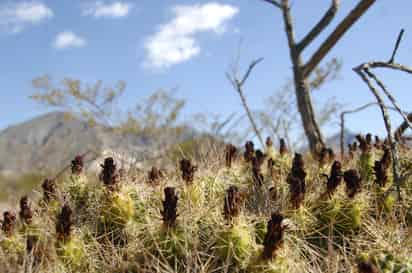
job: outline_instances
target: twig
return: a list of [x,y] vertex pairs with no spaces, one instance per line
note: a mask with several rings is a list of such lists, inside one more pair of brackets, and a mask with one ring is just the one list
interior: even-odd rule
[[393,52],[391,57],[389,61],[387,62],[393,64],[394,62],[394,60],[399,47],[401,41],[404,33],[404,29],[401,29],[401,30],[398,36]]
[[249,120],[255,133],[259,140],[260,144],[264,147],[264,142],[262,137],[259,131],[252,114],[249,107],[248,106],[246,99],[243,93],[243,86],[253,70],[257,64],[263,61],[263,58],[255,59],[249,66],[247,71],[240,81],[238,80],[236,75],[232,75],[232,77],[229,73],[225,73],[228,79],[231,83],[234,88],[238,93],[241,99],[242,103],[243,106],[247,114]]
[[305,77],[309,76],[311,73],[328,53],[343,36],[362,15],[377,1],[375,0],[362,0],[343,20],[336,28],[321,45],[304,67],[304,73]]

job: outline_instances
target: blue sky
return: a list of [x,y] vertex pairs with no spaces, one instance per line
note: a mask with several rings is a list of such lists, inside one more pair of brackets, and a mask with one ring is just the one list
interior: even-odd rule
[[[76,1],[46,0],[28,1],[0,0],[0,98],[2,109],[0,128],[28,119],[44,112],[43,108],[30,101],[28,97],[32,92],[31,79],[46,74],[58,81],[64,77],[73,77],[90,83],[100,79],[109,85],[124,79],[127,83],[126,95],[121,102],[124,108],[130,107],[137,101],[159,88],[179,87],[177,95],[187,99],[186,117],[195,112],[217,113],[227,115],[233,112],[244,113],[238,97],[224,76],[236,54],[239,40],[243,40],[241,50],[241,65],[244,70],[251,60],[260,57],[266,58],[257,68],[245,87],[246,96],[252,108],[262,107],[265,98],[274,93],[291,75],[291,67],[280,11],[260,0],[171,1],[159,0],[120,1]],[[320,103],[335,96],[348,110],[374,100],[364,84],[352,71],[352,67],[369,60],[387,60],[392,52],[393,45],[400,28],[405,28],[406,32],[397,57],[398,62],[412,65],[412,1],[399,0],[395,6],[392,1],[379,0],[331,52],[325,60],[337,57],[344,62],[339,80],[328,84],[313,94]],[[293,0],[292,7],[298,39],[302,37],[317,21],[329,5],[330,0]],[[409,111],[412,107],[410,86],[412,79],[404,75],[390,72],[381,75],[405,111]],[[371,131],[382,135],[385,130],[378,109],[372,109],[349,118],[347,125],[354,131]],[[358,2],[354,0],[341,0],[340,12],[332,24],[305,53],[306,59],[333,28]],[[327,128],[330,135],[338,129],[336,125]],[[393,113],[394,124],[402,121]]]

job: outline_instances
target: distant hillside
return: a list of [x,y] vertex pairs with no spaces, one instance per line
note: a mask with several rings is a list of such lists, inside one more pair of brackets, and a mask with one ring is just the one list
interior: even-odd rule
[[[336,153],[340,152],[340,132],[339,132],[326,139],[326,144],[327,146],[332,148]],[[347,144],[352,143],[356,140],[356,135],[358,134],[351,132],[353,131],[345,130],[344,136],[345,138],[344,139],[345,149],[347,149]]]
[[[128,135],[121,135],[114,133],[99,125],[91,127],[88,123],[76,118],[68,118],[68,115],[63,112],[53,112],[35,118],[26,122],[7,128],[0,132],[0,173],[5,174],[12,174],[26,172],[33,172],[45,170],[54,170],[59,169],[67,164],[75,155],[83,153],[88,150],[92,150],[98,153],[104,153],[108,151],[116,151],[117,154],[122,154],[138,162],[145,158],[155,156],[158,151],[154,146],[154,141],[144,136]],[[162,143],[175,143],[193,137],[195,133],[194,130],[188,129],[179,137],[168,134],[164,136],[158,136],[164,138]]]

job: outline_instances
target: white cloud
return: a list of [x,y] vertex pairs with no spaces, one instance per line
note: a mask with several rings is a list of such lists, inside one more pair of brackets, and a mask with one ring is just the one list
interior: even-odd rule
[[57,49],[73,48],[77,48],[84,47],[87,43],[85,39],[77,35],[71,31],[66,31],[62,32],[57,35],[53,45]]
[[239,11],[236,7],[229,5],[225,5],[212,2],[201,5],[197,5],[177,6],[173,8],[174,18],[168,23],[161,25],[158,32],[147,38],[144,45],[147,55],[144,64],[146,67],[157,68],[167,68],[171,66],[188,60],[199,54],[201,50],[200,46],[195,38],[196,34],[211,31],[220,34],[225,32],[225,26],[226,22],[233,18]]
[[92,16],[96,18],[104,17],[115,18],[119,18],[127,16],[130,12],[133,7],[134,6],[130,3],[120,1],[116,1],[111,3],[107,3],[107,4],[101,1],[96,1],[96,2],[83,6],[83,10],[82,14],[85,16]]
[[22,31],[26,26],[38,24],[44,21],[53,17],[53,11],[43,3],[34,1],[26,1],[13,4],[0,5],[0,30],[16,33]]

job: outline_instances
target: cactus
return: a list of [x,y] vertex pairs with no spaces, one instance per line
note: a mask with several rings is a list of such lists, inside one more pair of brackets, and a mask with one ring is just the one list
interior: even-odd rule
[[216,240],[215,248],[219,257],[223,260],[229,258],[236,264],[242,267],[246,265],[246,262],[250,256],[254,246],[254,242],[251,229],[248,224],[243,221],[240,217],[240,212],[242,203],[242,199],[239,191],[236,186],[230,186],[226,193],[223,211],[223,213],[228,225],[223,226],[221,230],[218,233]]
[[284,234],[285,226],[282,224],[283,218],[282,214],[275,213],[271,215],[271,220],[267,224],[267,231],[263,243],[263,248],[257,251],[247,269],[247,272],[254,273],[262,272],[269,273],[285,273],[290,271],[284,260],[283,257],[278,257],[277,252],[282,247],[284,238]]
[[83,170],[84,165],[82,156],[76,156],[74,160],[71,163],[71,171],[70,180],[68,184],[68,191],[70,195],[71,200],[75,203],[76,208],[84,207],[87,203],[89,198],[89,194],[88,181],[86,176],[84,175]]
[[278,156],[277,151],[275,149],[273,145],[273,143],[270,137],[267,137],[266,142],[266,154],[268,159],[270,159],[275,160]]
[[294,158],[292,167],[291,171],[288,176],[287,181],[289,185],[290,193],[290,201],[294,209],[298,209],[302,204],[304,197],[306,189],[306,185],[305,181],[306,173],[304,169],[304,164],[303,159],[301,154],[296,153]]
[[370,134],[368,134],[366,138],[361,135],[357,135],[356,137],[358,141],[360,144],[359,145],[361,152],[357,165],[360,172],[360,175],[363,181],[368,182],[373,180],[374,155],[372,151],[372,140]]
[[73,212],[71,208],[68,204],[64,204],[64,205],[58,215],[55,228],[56,228],[56,251],[59,257],[68,268],[76,270],[80,270],[85,265],[86,259],[85,247],[83,242],[73,231]]
[[351,169],[352,170],[345,171],[344,174],[344,179],[346,186],[346,190],[347,196],[351,199],[353,199],[357,193],[361,192],[362,183],[361,185],[362,180],[357,170]]
[[238,150],[235,146],[231,144],[227,144],[225,148],[225,163],[227,168],[229,169],[231,168],[234,161],[237,155],[238,151]]
[[341,184],[343,177],[342,167],[340,162],[339,161],[335,161],[332,166],[330,176],[326,176],[327,180],[326,190],[324,194],[321,196],[326,196],[330,199],[337,189],[337,187]]
[[157,186],[159,185],[162,178],[164,178],[164,173],[163,171],[159,169],[154,166],[153,166],[149,172],[148,171],[147,179],[148,183],[153,186]]

